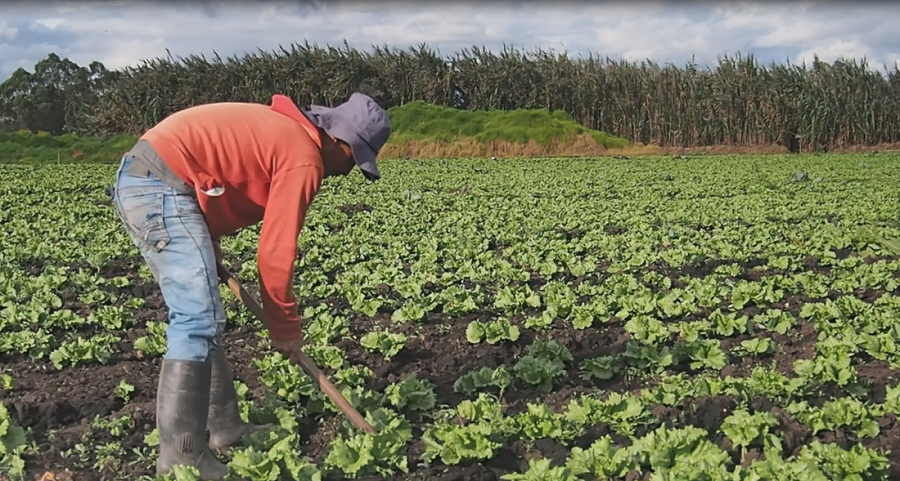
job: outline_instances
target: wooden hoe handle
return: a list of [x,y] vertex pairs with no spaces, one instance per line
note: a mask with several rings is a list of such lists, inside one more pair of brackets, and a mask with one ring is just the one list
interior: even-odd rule
[[[297,352],[297,363],[306,374],[317,381],[320,389],[334,402],[356,427],[370,434],[375,434],[375,430],[353,406],[345,399],[341,393],[307,356],[302,352]],[[219,277],[223,280],[238,299],[245,304],[252,313],[265,324],[265,313],[259,304],[221,263],[217,263]]]

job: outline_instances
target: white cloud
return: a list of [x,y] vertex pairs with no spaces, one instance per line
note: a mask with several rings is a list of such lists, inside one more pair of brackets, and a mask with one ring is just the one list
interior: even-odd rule
[[225,56],[305,42],[338,46],[346,39],[351,46],[366,50],[373,44],[404,48],[424,42],[445,56],[473,45],[499,50],[504,43],[518,47],[565,50],[574,55],[592,53],[607,57],[684,65],[693,55],[699,63],[714,63],[720,54],[753,53],[763,61],[810,60],[815,54],[828,62],[842,56],[868,59],[873,68],[880,70],[883,63],[891,65],[900,58],[900,39],[894,35],[893,19],[900,18],[900,4],[880,3],[850,5],[816,2],[713,3],[709,2],[640,2],[618,3],[584,2],[543,3],[459,2],[324,2],[312,9],[307,2],[156,2],[98,0],[93,2],[13,3],[4,5],[4,20],[0,22],[0,76],[6,77],[17,66],[29,67],[53,51],[83,65],[97,59],[111,68],[121,68],[149,58],[166,56],[166,49],[179,56],[217,52]]
[[148,41],[138,39],[130,39],[116,44],[115,46],[102,60],[105,65],[118,67],[129,65],[141,60],[150,59],[160,56],[160,52],[165,52],[166,41],[165,38],[154,38]]
[[869,50],[866,46],[855,40],[834,40],[815,49],[808,49],[800,52],[795,58],[795,63],[800,64],[804,62],[809,65],[814,61],[815,55],[825,62],[831,62],[839,58],[861,58],[866,57]]
[[44,18],[36,20],[35,23],[39,25],[48,28],[46,29],[54,30],[58,27],[65,24],[66,20],[63,18],[58,18]]
[[17,28],[11,26],[6,22],[0,22],[0,39],[11,40],[17,36],[18,30]]
[[32,72],[35,63],[39,60],[46,57],[49,52],[60,52],[60,46],[46,43],[33,44],[23,48],[10,46],[7,44],[0,43],[0,71],[3,75],[1,82],[7,78],[18,68],[24,68]]

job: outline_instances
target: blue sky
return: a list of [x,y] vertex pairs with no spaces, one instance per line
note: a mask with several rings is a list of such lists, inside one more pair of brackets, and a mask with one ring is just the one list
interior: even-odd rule
[[605,56],[634,60],[651,59],[661,63],[672,62],[681,67],[694,55],[699,62],[714,62],[720,54],[753,53],[766,62],[811,60],[815,54],[828,61],[841,57],[866,58],[877,71],[900,62],[900,36],[896,36],[895,22],[900,16],[900,2],[714,2],[710,1],[626,2],[463,2],[361,1],[219,2],[210,0],[193,2],[108,0],[91,2],[4,2],[0,25],[0,77],[5,78],[18,67],[30,68],[52,51],[83,65],[97,59],[110,68],[119,68],[166,54],[167,48],[175,55],[219,52],[222,56],[304,42],[338,45],[346,39],[351,46],[364,49],[373,44],[405,47],[424,42],[446,55],[475,44],[497,50],[505,43],[528,48],[538,46],[578,54],[596,53]]

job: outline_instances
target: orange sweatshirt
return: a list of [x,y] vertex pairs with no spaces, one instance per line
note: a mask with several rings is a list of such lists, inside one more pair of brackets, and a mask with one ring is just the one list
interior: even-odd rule
[[[318,130],[288,97],[275,95],[271,106],[248,103],[216,103],[197,106],[174,113],[140,137],[149,142],[171,170],[196,191],[199,204],[205,215],[211,236],[215,239],[263,221],[258,248],[261,296],[271,339],[288,340],[300,337],[301,327],[293,285],[294,263],[297,257],[297,242],[308,210],[324,179],[324,169],[320,153],[321,141]],[[207,194],[216,186],[225,190],[218,196]]]

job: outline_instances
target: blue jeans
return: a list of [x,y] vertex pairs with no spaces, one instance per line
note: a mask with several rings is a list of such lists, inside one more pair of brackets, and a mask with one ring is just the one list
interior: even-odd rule
[[131,176],[127,171],[133,157],[124,156],[119,167],[114,192],[114,201],[118,214],[131,238],[142,254],[160,288],[166,304],[169,309],[165,359],[205,361],[219,344],[225,325],[226,315],[220,294],[214,247],[204,215],[195,197],[183,194],[168,186],[152,174],[148,177]]

